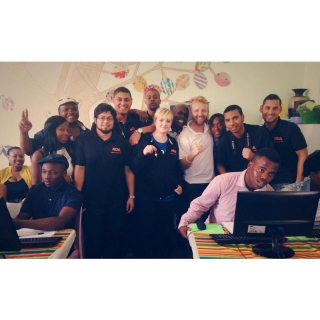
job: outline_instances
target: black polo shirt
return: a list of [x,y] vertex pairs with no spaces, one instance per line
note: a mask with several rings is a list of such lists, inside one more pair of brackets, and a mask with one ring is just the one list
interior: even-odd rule
[[296,151],[307,148],[307,144],[305,139],[298,125],[289,121],[283,120],[279,117],[277,122],[274,128],[270,131],[266,128],[265,124],[263,126],[268,133],[273,143],[275,149],[281,157],[281,162],[280,167],[276,175],[272,181],[272,184],[285,183],[292,183],[296,181],[297,169],[298,157]]
[[244,147],[249,147],[253,153],[262,148],[273,148],[273,145],[268,134],[262,126],[256,125],[244,124],[245,130],[243,136],[239,139],[234,136],[229,130],[220,138],[217,159],[214,160],[218,164],[222,164],[228,172],[237,172],[245,170],[247,168],[249,161],[242,156],[242,151]]
[[114,132],[122,136],[128,141],[132,133],[136,130],[141,127],[140,124],[139,116],[135,114],[128,113],[127,120],[125,124],[124,124],[116,119],[115,118],[114,125]]
[[82,191],[84,198],[84,206],[87,207],[103,208],[107,206],[109,208],[119,208],[124,209],[128,195],[128,191],[125,178],[124,167],[130,165],[131,146],[127,140],[121,136],[113,132],[109,140],[104,141],[98,136],[95,129],[79,136],[76,141],[75,160],[75,165],[85,166],[85,177]]
[[[59,189],[55,190],[46,187],[44,183],[40,183],[35,185],[30,188],[23,203],[21,208],[21,212],[27,213],[34,219],[39,219],[43,218],[59,216],[60,212],[62,208],[67,206],[73,208],[78,212],[79,212],[82,205],[83,199],[81,192],[72,185],[64,181]],[[74,227],[73,223],[70,225],[65,227]]]

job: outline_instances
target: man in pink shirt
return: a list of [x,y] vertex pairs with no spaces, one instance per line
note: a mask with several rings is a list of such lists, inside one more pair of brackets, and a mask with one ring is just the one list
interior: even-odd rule
[[193,200],[190,204],[188,211],[182,216],[178,227],[179,231],[184,238],[187,238],[188,225],[196,221],[207,211],[212,207],[212,210],[209,217],[211,223],[219,223],[223,222],[234,221],[237,193],[239,191],[273,191],[273,189],[269,184],[274,177],[279,167],[280,161],[280,157],[275,150],[267,148],[262,148],[257,151],[252,159],[249,163],[247,169],[241,172],[231,172],[216,176],[210,183],[204,191],[201,196]]

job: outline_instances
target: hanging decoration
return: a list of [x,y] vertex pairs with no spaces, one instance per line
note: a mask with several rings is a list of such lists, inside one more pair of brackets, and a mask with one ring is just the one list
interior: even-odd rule
[[231,81],[231,80],[230,76],[226,73],[224,72],[220,72],[222,73],[218,73],[214,74],[214,78],[216,82],[219,86],[226,86],[230,85]]
[[136,76],[133,80],[133,86],[136,90],[140,92],[144,92],[144,90],[147,85],[146,80],[141,76]]
[[111,103],[112,103],[113,96],[114,92],[114,90],[107,92],[106,97],[106,102]]
[[180,74],[176,80],[175,86],[177,90],[184,90],[188,87],[189,83],[189,79],[190,79],[188,74],[182,74],[181,76]]
[[114,67],[112,71],[112,75],[116,78],[122,79],[125,78],[129,71],[129,69],[125,66],[118,65]]
[[203,72],[207,70],[210,66],[210,62],[196,62],[195,69],[196,72]]
[[4,95],[0,95],[2,102],[2,108],[5,110],[9,111],[13,111],[14,109],[14,102],[12,98],[10,97],[5,97]]
[[203,89],[206,88],[207,84],[207,80],[206,76],[202,73],[200,72],[196,72],[198,73],[195,73],[193,78],[194,82],[199,89]]
[[170,96],[170,94],[171,96],[174,90],[174,83],[169,78],[165,77],[165,79],[164,77],[160,83],[161,88],[164,94],[166,94]]
[[158,85],[152,84],[148,85],[144,90],[144,95],[148,90],[153,89],[154,89],[159,92],[160,95],[162,91],[161,89]]

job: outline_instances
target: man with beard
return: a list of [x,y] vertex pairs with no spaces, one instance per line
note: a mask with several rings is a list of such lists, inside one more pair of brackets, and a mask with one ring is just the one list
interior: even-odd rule
[[275,149],[279,154],[281,158],[281,164],[276,176],[272,183],[273,188],[277,190],[281,188],[283,184],[298,182],[304,181],[303,172],[303,165],[308,156],[307,143],[298,125],[289,121],[283,120],[279,116],[282,110],[280,97],[275,94],[270,94],[264,99],[260,109],[264,122],[263,126],[268,133]]
[[[147,108],[146,112],[148,116],[148,118],[146,122],[139,121],[141,122],[141,127],[150,126],[148,125],[153,125],[153,121],[154,115],[157,110],[160,106],[161,101],[160,97],[160,93],[154,88],[151,87],[146,89],[145,94],[145,101]],[[144,128],[139,128],[137,131],[142,134],[145,133],[143,129]]]
[[210,216],[210,223],[217,223],[234,221],[235,210],[238,191],[273,191],[273,188],[269,185],[279,168],[280,161],[280,157],[274,149],[266,148],[262,148],[256,152],[253,158],[249,163],[247,169],[241,172],[233,172],[220,175],[216,177],[211,182],[200,197],[191,202],[189,210],[182,216],[178,229],[181,235],[187,239],[187,233],[190,229],[188,225],[197,220],[202,216],[204,212],[208,210],[212,207],[212,212]]
[[94,118],[95,128],[89,132],[79,136],[76,142],[74,183],[77,189],[83,192],[84,202],[83,224],[85,243],[85,248],[86,258],[119,258],[124,257],[124,252],[121,252],[121,238],[123,231],[126,214],[131,212],[134,207],[134,176],[129,167],[131,148],[129,143],[123,136],[116,134],[113,130],[116,117],[116,112],[112,106],[101,102],[94,110]]
[[244,123],[244,115],[241,107],[237,105],[229,105],[224,111],[224,119],[226,127],[228,131],[223,135],[219,141],[218,155],[216,161],[219,173],[222,174],[228,172],[237,172],[245,170],[247,168],[248,164],[253,158],[255,152],[262,148],[273,148],[272,142],[268,134],[264,128],[258,125],[252,125]]
[[186,126],[189,116],[189,110],[186,104],[176,104],[172,110],[173,114],[173,121],[171,126],[171,130],[168,133],[171,137],[176,138],[181,132],[184,126]]
[[201,96],[197,96],[192,101],[190,107],[190,113],[192,118],[187,124],[186,128],[181,132],[177,138],[179,149],[179,157],[181,165],[184,170],[184,177],[185,181],[184,186],[182,186],[183,191],[181,200],[180,209],[177,213],[177,221],[179,221],[182,214],[186,212],[189,206],[191,201],[200,196],[205,189],[214,177],[213,141],[207,121],[209,110],[209,104],[205,97]]

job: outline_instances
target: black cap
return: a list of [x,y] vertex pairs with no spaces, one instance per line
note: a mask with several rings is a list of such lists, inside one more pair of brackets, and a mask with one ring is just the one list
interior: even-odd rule
[[64,155],[56,154],[50,154],[42,159],[38,162],[39,164],[48,163],[61,163],[65,165],[66,169],[70,166],[69,165],[68,161]]

